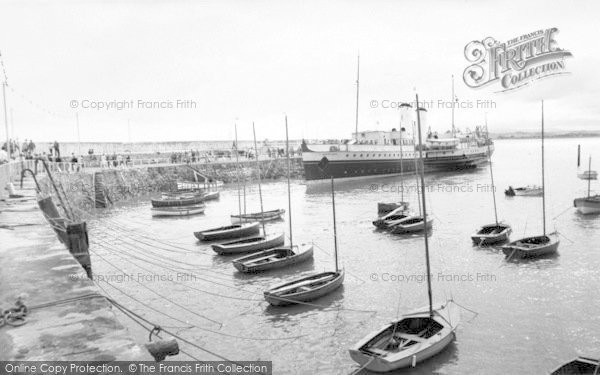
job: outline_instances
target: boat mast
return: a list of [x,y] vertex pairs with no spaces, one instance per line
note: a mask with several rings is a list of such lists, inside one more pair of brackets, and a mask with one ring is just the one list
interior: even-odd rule
[[255,130],[254,121],[252,125],[253,127],[253,134],[255,153],[255,157],[258,175],[258,183],[260,202],[261,216],[261,220],[263,231],[263,233],[266,237],[266,233],[264,219],[263,201],[262,197],[261,180],[261,172],[259,160],[259,156],[257,146]]
[[588,198],[590,198],[590,193],[591,175],[591,155],[590,157],[589,155],[588,177],[587,175],[588,183]]
[[402,138],[402,122],[403,114],[401,113],[400,127],[399,131],[400,137],[399,136],[400,150],[400,174],[401,182],[400,180],[401,186],[401,202],[404,202],[404,196],[403,175],[403,159]]
[[417,200],[419,211],[419,215],[421,216],[422,214],[420,197],[419,196],[419,186],[418,169],[417,158],[416,147],[417,143],[415,138],[414,140],[414,138],[416,134],[416,130],[414,120],[413,123],[413,141],[414,155],[413,160],[414,158],[415,172],[416,186]]
[[336,272],[339,272],[338,259],[338,245],[337,238],[336,217],[335,200],[334,183],[334,179],[332,175],[331,178],[331,190],[332,198],[333,218],[334,240],[334,252],[335,268]]
[[[433,318],[432,296],[431,281],[431,276],[429,255],[428,234],[426,222],[427,221],[426,206],[425,192],[424,177],[424,170],[422,170],[420,174],[421,184],[421,194],[423,209],[424,237],[426,260],[426,267],[428,287],[429,310],[430,318]],[[423,166],[422,146],[421,128],[420,119],[420,110],[419,105],[418,94],[416,94],[416,100],[417,122],[418,126],[419,148],[419,159],[422,166]]]
[[452,105],[451,109],[452,113],[452,133],[453,139],[455,136],[455,117],[454,119],[455,111],[455,102],[454,83],[454,77],[452,74]]
[[542,163],[542,193],[543,213],[543,235],[546,236],[546,223],[545,200],[545,180],[544,157],[544,105],[542,99],[541,106],[542,111],[541,132],[541,141]]
[[290,173],[291,165],[290,167],[289,145],[288,126],[287,115],[285,116],[286,136],[286,145],[287,167],[287,177],[288,199],[288,212],[289,220],[290,242],[290,249],[293,249],[293,243],[292,220],[292,213],[291,196]]
[[240,219],[241,220],[242,220],[241,211],[241,200],[240,179],[240,172],[239,155],[238,148],[237,127],[237,123],[234,123],[235,135],[235,143],[236,165],[237,182],[238,200],[238,211]]
[[358,54],[357,61],[357,69],[356,90],[356,103],[355,124],[355,135],[357,142],[358,140],[358,125],[359,105],[359,84],[360,64],[360,54]]
[[[498,227],[499,223],[498,222],[497,209],[495,192],[495,188],[492,163],[491,154],[490,142],[486,140],[488,151],[488,159],[490,168],[491,184],[493,199],[494,210],[496,227]],[[488,133],[487,117],[487,113],[485,117],[486,133]]]

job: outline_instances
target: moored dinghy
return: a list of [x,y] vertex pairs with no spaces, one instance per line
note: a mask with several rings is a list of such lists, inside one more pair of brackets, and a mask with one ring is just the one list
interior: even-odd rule
[[391,212],[373,221],[373,225],[379,229],[388,229],[392,225],[400,220],[407,218],[410,214],[403,207],[399,207]]
[[[386,325],[381,329],[366,336],[355,345],[349,349],[350,355],[363,369],[379,372],[386,372],[415,365],[443,351],[455,339],[455,332],[460,320],[459,307],[450,300],[443,304],[433,304],[431,282],[432,274],[430,264],[428,238],[427,233],[423,231],[428,297],[428,306],[403,315],[398,319]],[[419,99],[416,95],[419,150],[419,160],[423,162],[420,116]],[[427,212],[423,171],[420,172],[422,215],[427,218]]]
[[237,240],[218,244],[214,244],[210,247],[217,253],[223,255],[236,254],[260,251],[284,245],[285,240],[283,232],[278,234],[262,235],[239,239]]
[[[500,223],[498,220],[497,207],[496,203],[495,188],[490,146],[488,142],[488,159],[490,172],[491,186],[495,219],[495,223],[484,225],[478,229],[476,233],[471,236],[473,243],[478,246],[500,243],[508,241],[512,230],[509,224]],[[487,131],[487,118],[486,116],[486,133]]]
[[431,229],[432,227],[433,220],[431,217],[427,216],[425,221],[422,215],[413,215],[397,221],[390,227],[390,232],[396,234],[406,234],[418,232]]
[[[600,213],[600,195],[591,196],[591,179],[587,179],[588,181],[587,197],[577,198],[574,201],[574,205],[580,213],[585,214],[591,214]],[[594,172],[591,169],[591,155],[589,161],[589,167],[588,172]]]
[[326,295],[334,291],[343,284],[345,272],[339,269],[338,262],[337,230],[336,226],[335,209],[334,181],[332,176],[331,180],[332,198],[334,233],[334,252],[335,272],[323,272],[307,276],[275,286],[264,292],[265,299],[272,305],[277,306],[289,305],[294,303],[311,301]]
[[208,229],[202,231],[194,232],[195,237],[201,241],[208,241],[246,237],[258,234],[260,230],[258,221],[254,223],[249,223],[239,224]]
[[208,191],[203,194],[203,198],[205,201],[208,200],[215,200],[219,198],[220,196],[220,192],[218,191]]
[[261,272],[293,265],[309,260],[313,257],[313,246],[309,244],[301,244],[301,246],[276,248],[255,253],[234,260],[233,264],[236,269],[241,272],[248,273]]
[[483,225],[478,231],[471,236],[471,238],[474,244],[479,246],[484,245],[489,245],[504,242],[508,240],[510,235],[512,231],[510,225],[502,223],[493,223],[491,224]]
[[232,223],[236,223],[253,221],[266,222],[280,220],[285,213],[285,209],[276,209],[274,210],[270,210],[262,212],[242,214],[236,215],[230,215]]
[[198,205],[167,207],[155,207],[151,208],[151,212],[153,217],[172,216],[188,216],[203,213],[205,209],[205,204],[198,204]]
[[596,375],[600,374],[600,359],[595,359],[593,358],[580,356],[554,369],[549,375],[577,375],[582,374]]
[[505,195],[510,196],[541,196],[543,193],[543,188],[538,186],[533,185],[535,186],[528,185],[528,186],[514,188],[511,186],[506,190],[505,191]]
[[203,194],[185,194],[181,195],[163,196],[159,199],[152,199],[151,202],[153,207],[172,207],[183,206],[196,205],[202,203],[205,199]]
[[451,300],[442,305],[432,306],[433,315],[430,317],[430,308],[427,306],[404,315],[398,319],[369,334],[349,350],[351,358],[362,366],[369,370],[377,372],[387,372],[403,368],[414,366],[444,350],[455,337],[455,331],[460,321],[460,316],[458,308]]
[[542,214],[543,234],[539,236],[532,236],[519,239],[508,244],[502,247],[502,251],[506,255],[507,259],[520,258],[532,258],[546,256],[556,252],[560,242],[555,236],[546,235],[545,184],[544,149],[544,106],[542,100],[541,107],[542,111],[541,124],[541,140],[542,182]]

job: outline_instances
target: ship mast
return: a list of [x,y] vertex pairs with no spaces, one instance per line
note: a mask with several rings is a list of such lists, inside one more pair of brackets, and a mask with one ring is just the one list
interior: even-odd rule
[[[490,168],[491,186],[492,190],[493,200],[495,219],[496,227],[498,227],[498,222],[497,209],[495,192],[495,188],[493,171],[491,155],[491,150],[489,141],[487,142],[488,154],[488,160]],[[485,118],[486,134],[488,129],[487,120],[487,114],[486,112]]]
[[291,170],[290,164],[289,145],[288,126],[287,115],[285,116],[286,138],[286,144],[287,166],[287,178],[288,200],[288,213],[289,217],[290,245],[290,249],[294,250],[293,249],[293,243],[292,220],[292,211],[291,198],[290,175],[290,168]]
[[546,236],[546,219],[545,198],[546,194],[545,193],[545,181],[544,158],[544,105],[542,100],[541,106],[542,112],[541,131],[541,135],[542,169],[542,192],[543,214],[543,235]]
[[253,136],[255,152],[255,158],[257,169],[258,179],[259,197],[260,201],[261,217],[261,221],[263,230],[263,234],[266,236],[265,224],[264,219],[264,214],[262,194],[261,183],[261,171],[259,159],[259,155],[257,146],[255,128],[254,123],[254,121],[252,125],[253,127]]
[[355,134],[356,140],[358,143],[358,125],[359,105],[359,84],[360,64],[360,54],[358,54],[357,61],[357,69],[356,90],[356,102],[355,123]]
[[[431,276],[429,255],[428,234],[426,222],[427,221],[426,204],[425,194],[424,175],[424,167],[420,174],[421,184],[421,194],[423,210],[423,221],[425,229],[424,232],[424,237],[426,260],[426,267],[428,287],[429,310],[430,318],[433,319],[432,293],[431,284]],[[420,110],[419,105],[418,94],[416,94],[416,100],[417,122],[418,126],[419,148],[419,158],[422,168],[423,166],[422,143],[421,129],[420,116]]]
[[234,123],[235,135],[235,143],[236,165],[237,182],[238,202],[238,211],[240,219],[241,220],[242,219],[241,200],[240,178],[240,172],[239,155],[238,146],[237,127],[237,123]]
[[454,83],[454,77],[452,74],[452,105],[451,109],[452,113],[452,136],[454,139],[455,135],[455,102]]

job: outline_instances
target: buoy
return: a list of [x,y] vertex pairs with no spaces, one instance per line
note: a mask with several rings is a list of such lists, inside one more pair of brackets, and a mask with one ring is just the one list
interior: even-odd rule
[[164,360],[167,356],[171,356],[179,354],[179,349],[177,341],[174,339],[170,339],[168,340],[163,340],[153,341],[145,344],[146,348],[155,359],[156,362],[160,362]]

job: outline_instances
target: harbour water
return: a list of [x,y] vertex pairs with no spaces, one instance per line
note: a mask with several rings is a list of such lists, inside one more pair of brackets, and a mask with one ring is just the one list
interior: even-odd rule
[[[315,242],[314,261],[296,267],[257,275],[239,275],[230,263],[234,257],[217,256],[208,245],[197,242],[191,232],[229,223],[229,215],[238,211],[237,186],[228,184],[221,192],[220,200],[208,202],[204,215],[186,218],[151,218],[149,199],[139,199],[98,213],[89,221],[92,261],[97,282],[117,301],[164,327],[171,327],[186,339],[231,360],[273,360],[275,374],[348,374],[359,367],[348,356],[348,348],[367,334],[404,312],[427,304],[423,236],[401,236],[375,231],[371,223],[376,216],[376,202],[400,200],[401,177],[393,177],[336,183],[336,206],[340,262],[346,270],[346,282],[339,291],[314,302],[320,306],[268,307],[261,294],[267,287],[299,275],[333,269],[333,227],[329,186],[311,188],[296,180],[292,185],[293,242]],[[600,138],[546,140],[547,232],[559,231],[561,238],[558,256],[531,261],[506,261],[502,252],[494,248],[473,247],[470,236],[480,225],[494,222],[488,167],[461,173],[426,174],[428,212],[436,218],[430,236],[430,247],[434,301],[451,298],[474,313],[464,310],[455,342],[443,353],[404,374],[522,373],[543,373],[578,354],[600,354],[600,316],[597,311],[600,294],[597,283],[600,278],[600,217],[578,215],[572,206],[573,198],[586,194],[587,182],[577,179],[576,153],[578,143],[582,145],[582,169],[587,168],[587,154],[600,149]],[[540,197],[505,197],[503,191],[510,185],[541,184],[540,141],[532,139],[495,141],[496,150],[493,156],[499,219],[513,225],[512,239],[542,233],[542,201]],[[286,181],[263,183],[264,209],[288,208]],[[418,211],[414,175],[404,176],[405,198]],[[247,211],[259,211],[258,188],[254,185],[247,188]],[[218,358],[180,342],[184,350],[203,361]],[[267,225],[267,232],[285,231],[289,237],[287,215],[285,220]],[[600,169],[600,154],[595,154],[596,168]],[[600,190],[595,180],[591,189]]]

